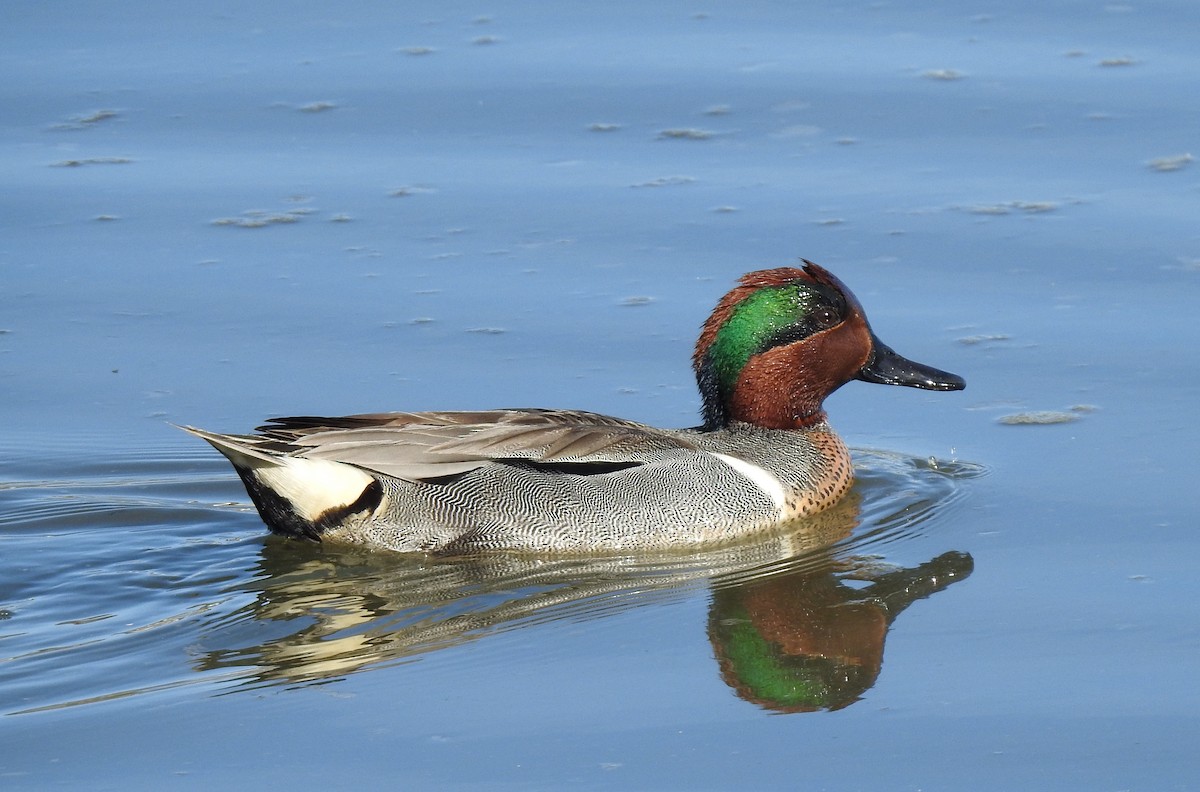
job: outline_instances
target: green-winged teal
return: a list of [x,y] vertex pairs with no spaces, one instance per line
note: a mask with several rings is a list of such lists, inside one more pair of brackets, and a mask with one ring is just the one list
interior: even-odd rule
[[703,327],[692,359],[703,402],[703,426],[689,429],[662,429],[590,412],[539,409],[367,414],[335,418],[301,417],[273,419],[254,435],[223,435],[187,427],[231,460],[265,523],[275,532],[291,536],[357,542],[400,551],[449,554],[493,550],[570,553],[680,547],[727,541],[820,511],[843,497],[853,480],[849,451],[827,422],[821,403],[850,379],[944,391],[963,389],[961,377],[907,360],[878,340],[853,294],[833,274],[806,260],[804,268],[778,268],[749,273],[720,301]]

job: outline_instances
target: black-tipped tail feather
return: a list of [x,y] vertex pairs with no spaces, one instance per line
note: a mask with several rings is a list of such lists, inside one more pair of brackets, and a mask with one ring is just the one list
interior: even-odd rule
[[276,442],[252,436],[223,435],[187,427],[180,427],[212,444],[231,462],[263,520],[272,531],[287,536],[319,541],[325,531],[337,527],[355,515],[375,510],[383,501],[383,488],[376,477],[359,467],[329,460],[311,459],[271,448]]

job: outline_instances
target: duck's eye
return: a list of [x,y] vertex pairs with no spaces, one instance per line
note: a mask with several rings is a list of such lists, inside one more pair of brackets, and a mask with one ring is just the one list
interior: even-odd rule
[[841,317],[839,313],[831,307],[823,306],[815,309],[810,316],[813,323],[818,330],[823,330],[831,328],[841,321]]

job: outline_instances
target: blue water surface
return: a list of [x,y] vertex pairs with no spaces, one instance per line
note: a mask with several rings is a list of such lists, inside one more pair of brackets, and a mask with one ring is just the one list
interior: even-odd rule
[[[1195,789],[1200,642],[1194,503],[1200,231],[1198,7],[1186,2],[969,3],[365,3],[4,3],[0,15],[0,573],[0,772],[5,790],[392,786],[416,789]],[[170,424],[244,432],[271,415],[534,406],[583,408],[673,427],[699,420],[689,358],[700,322],[741,273],[807,257],[827,267],[854,288],[880,337],[903,354],[966,377],[961,395],[849,384],[826,403],[834,424],[854,449],[860,480],[850,500],[817,527],[719,552],[603,560],[438,562],[270,538],[226,461]]]

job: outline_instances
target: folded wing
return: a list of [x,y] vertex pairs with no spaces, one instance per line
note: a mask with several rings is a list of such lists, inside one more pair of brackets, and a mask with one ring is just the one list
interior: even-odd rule
[[696,447],[681,435],[642,424],[589,412],[527,409],[474,412],[441,412],[364,414],[336,418],[296,417],[274,419],[258,429],[257,448],[271,453],[341,462],[409,481],[423,481],[461,474],[495,461],[518,460],[553,465],[565,471],[589,472],[641,464],[664,453]]

